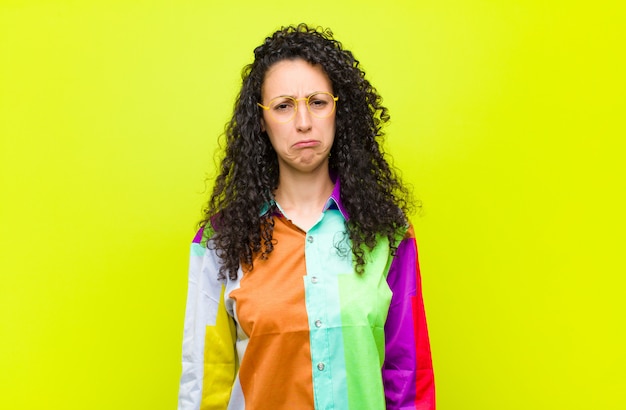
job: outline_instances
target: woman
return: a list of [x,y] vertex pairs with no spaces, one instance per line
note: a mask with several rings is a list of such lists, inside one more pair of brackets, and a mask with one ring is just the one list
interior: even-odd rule
[[192,244],[183,351],[183,367],[178,409],[435,409],[434,384],[413,229],[407,223],[408,193],[386,161],[380,147],[381,126],[390,119],[379,95],[366,79],[353,55],[332,38],[332,33],[302,25],[277,31],[255,50],[255,61],[244,69],[242,86],[231,122],[227,125],[225,154],[201,228]]

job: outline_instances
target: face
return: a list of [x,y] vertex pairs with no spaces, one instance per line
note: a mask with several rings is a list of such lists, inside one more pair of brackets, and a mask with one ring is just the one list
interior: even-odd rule
[[[322,167],[328,168],[328,157],[334,140],[335,130],[335,112],[325,118],[319,118],[311,114],[307,108],[305,99],[299,101],[295,117],[289,122],[281,123],[267,110],[263,110],[262,129],[267,132],[271,143],[278,156],[279,168],[280,172],[294,171],[308,173],[318,170]],[[267,106],[271,100],[281,96],[288,96],[298,99],[307,97],[316,92],[333,92],[330,80],[320,66],[314,66],[301,59],[294,60],[283,60],[270,67],[266,73],[262,89],[262,104]]]

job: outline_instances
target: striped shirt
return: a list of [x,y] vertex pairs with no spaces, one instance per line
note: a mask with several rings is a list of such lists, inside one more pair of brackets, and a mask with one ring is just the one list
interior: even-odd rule
[[435,410],[434,381],[422,296],[416,244],[412,228],[408,228],[393,256],[387,238],[380,238],[376,247],[368,253],[363,275],[355,272],[349,240],[346,235],[345,224],[348,216],[341,202],[338,180],[318,222],[306,232],[294,225],[282,211],[273,215],[275,248],[267,259],[255,258],[254,269],[244,274],[240,267],[237,280],[217,278],[219,258],[206,242],[211,240],[209,229],[199,231],[191,246],[188,293],[183,344],[183,370],[180,385],[178,410],[228,409],[233,410],[282,409],[349,410],[404,409]]

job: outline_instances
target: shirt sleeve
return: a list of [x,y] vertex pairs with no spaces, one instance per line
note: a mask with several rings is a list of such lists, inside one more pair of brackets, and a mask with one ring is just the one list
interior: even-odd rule
[[385,327],[386,346],[385,351],[385,359],[382,370],[384,387],[388,410],[435,410],[435,400],[434,378],[428,334],[421,288],[421,282],[416,242],[411,226],[398,248],[390,267],[387,280],[393,294]]
[[236,337],[234,321],[225,308],[224,299],[224,281],[217,279],[219,262],[214,251],[206,247],[207,237],[201,229],[191,245],[187,302],[185,314],[182,353],[182,374],[179,387],[178,410],[226,410],[236,372],[236,362],[235,345]]

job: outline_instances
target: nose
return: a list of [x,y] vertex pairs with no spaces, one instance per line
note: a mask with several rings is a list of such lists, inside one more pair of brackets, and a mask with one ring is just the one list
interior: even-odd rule
[[308,109],[306,101],[298,101],[298,108],[294,119],[295,125],[298,131],[305,132],[310,130],[312,126],[311,114]]

